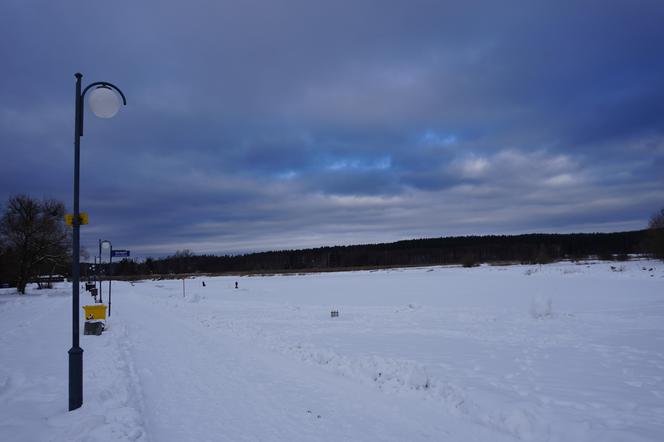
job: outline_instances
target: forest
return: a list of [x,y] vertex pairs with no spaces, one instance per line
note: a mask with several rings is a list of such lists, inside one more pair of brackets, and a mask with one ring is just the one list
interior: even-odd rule
[[[589,258],[625,260],[631,255],[647,255],[664,260],[664,208],[652,216],[646,230],[609,233],[532,234],[442,237],[406,240],[388,243],[321,247],[317,248],[269,251],[232,255],[195,254],[188,250],[180,250],[170,256],[140,260],[124,259],[113,263],[112,270],[106,262],[103,266],[81,262],[81,276],[88,279],[96,274],[135,278],[142,277],[196,274],[305,272],[455,264],[470,267],[484,263],[516,263],[541,264],[564,259],[575,260]],[[52,199],[39,200],[26,195],[16,195],[8,200],[6,207],[0,218],[0,286],[16,287],[19,293],[24,293],[27,283],[34,282],[50,284],[52,275],[58,274],[67,277],[71,274],[71,233],[64,221],[65,207],[63,203]]]
[[517,263],[542,264],[563,259],[599,258],[604,259],[628,259],[629,255],[647,253],[650,230],[608,233],[541,234],[466,236],[407,240],[389,243],[324,247],[307,249],[272,251],[233,255],[197,255],[185,250],[163,258],[148,258],[141,262],[125,259],[113,264],[113,275],[117,277],[144,275],[175,275],[199,273],[213,274],[228,273],[258,273],[304,271],[328,271],[352,269],[455,264],[471,267],[483,263]]

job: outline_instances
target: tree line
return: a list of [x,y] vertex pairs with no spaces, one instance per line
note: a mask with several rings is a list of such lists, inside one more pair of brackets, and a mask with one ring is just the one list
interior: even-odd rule
[[123,260],[114,265],[113,275],[131,276],[142,275],[172,275],[196,273],[277,272],[300,271],[319,271],[362,268],[456,264],[471,266],[481,263],[546,263],[563,259],[581,259],[591,257],[603,259],[628,259],[629,254],[644,254],[650,251],[651,230],[609,233],[542,234],[468,236],[407,240],[390,243],[325,247],[307,249],[261,252],[238,255],[196,255],[186,249],[164,258],[148,258],[142,262]]
[[[148,258],[141,262],[125,259],[113,264],[113,275],[122,277],[211,273],[318,271],[386,267],[456,264],[471,266],[481,263],[509,262],[526,263],[545,263],[562,259],[579,259],[593,257],[604,259],[624,259],[631,254],[648,254],[664,260],[664,208],[651,217],[647,230],[609,233],[542,234],[466,236],[407,240],[389,243],[324,247],[304,249],[261,252],[236,255],[197,255],[186,249],[164,258]],[[64,222],[65,207],[63,203],[52,199],[38,200],[25,195],[17,195],[9,198],[0,216],[0,284],[9,284],[16,287],[19,293],[24,293],[28,282],[43,281],[37,276],[59,274],[67,276],[71,275],[71,231]],[[81,263],[81,276],[93,274],[90,263]],[[108,272],[108,268],[102,268],[103,274]]]

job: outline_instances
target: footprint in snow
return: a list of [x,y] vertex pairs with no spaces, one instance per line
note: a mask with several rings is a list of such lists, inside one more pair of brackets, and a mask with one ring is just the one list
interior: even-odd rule
[[[311,410],[310,410],[305,411],[312,416],[314,416],[314,412],[313,414]],[[318,414],[316,415],[315,415],[317,419],[320,419],[321,417],[322,416]]]

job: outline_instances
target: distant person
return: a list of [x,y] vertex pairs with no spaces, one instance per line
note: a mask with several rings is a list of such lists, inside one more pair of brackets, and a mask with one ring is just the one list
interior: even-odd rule
[[235,285],[235,289],[238,289],[238,283],[236,280]]
[[206,286],[205,281],[202,281],[202,286],[205,287]]

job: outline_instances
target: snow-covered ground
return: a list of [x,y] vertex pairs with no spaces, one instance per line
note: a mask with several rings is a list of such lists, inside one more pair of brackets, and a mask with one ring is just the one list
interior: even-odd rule
[[188,278],[184,297],[181,280],[113,283],[113,314],[102,336],[80,336],[84,354],[84,405],[79,411],[67,412],[67,351],[71,345],[71,288],[67,284],[21,296],[0,290],[0,441],[178,441],[311,440],[580,441],[664,441],[664,263],[637,260],[624,263],[561,263],[549,265],[464,268],[443,267],[281,276]]

